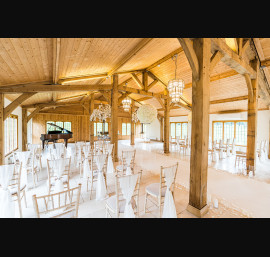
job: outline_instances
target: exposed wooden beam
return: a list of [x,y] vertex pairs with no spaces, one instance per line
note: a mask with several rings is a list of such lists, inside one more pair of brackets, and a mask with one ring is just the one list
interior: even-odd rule
[[[230,77],[234,76],[239,75],[238,72],[234,71],[235,70],[231,70],[226,72],[210,77],[210,82],[216,81],[219,80]],[[192,87],[192,83],[189,83],[185,85],[185,89],[190,88]]]
[[136,100],[139,102],[144,101],[151,99],[153,98],[151,97],[143,97]]
[[104,91],[111,90],[112,86],[108,84],[104,85],[65,85],[65,86],[57,84],[58,85],[46,84],[32,84],[30,85],[18,85],[6,87],[0,87],[0,93],[19,93],[40,92],[59,92],[64,91],[62,92],[73,91]]
[[148,91],[159,82],[156,78],[155,80],[154,80],[149,84],[147,89]]
[[215,67],[219,62],[223,56],[221,52],[217,51],[212,55],[212,56],[210,60],[210,75],[211,73]]
[[197,80],[199,79],[199,65],[197,57],[193,48],[193,45],[192,40],[191,40],[187,38],[178,38],[179,41],[184,51],[189,63],[192,70],[192,73],[196,81]]
[[267,60],[261,61],[261,66],[262,68],[269,67],[270,65],[270,59],[265,59]]
[[244,74],[244,78],[245,78],[249,94],[251,100],[252,98],[253,100],[253,88],[251,79],[249,75],[248,74]]
[[236,97],[224,99],[210,101],[210,104],[217,104],[230,102],[239,101],[246,100],[248,99],[248,95],[246,95],[244,96]]
[[26,100],[30,98],[32,96],[36,94],[37,93],[24,93],[21,95],[12,102],[6,107],[4,109],[4,120],[21,104]]
[[27,116],[27,122],[29,122],[36,114],[40,112],[41,109],[42,111],[43,107],[39,106],[38,106],[31,114]]
[[61,39],[59,38],[53,38],[53,83],[56,84],[57,84],[58,80],[59,68],[60,49],[61,43]]
[[39,103],[27,105],[22,105],[22,108],[28,108],[26,109],[41,107],[43,108],[53,106],[51,107],[60,106],[68,106],[77,105],[81,105],[81,101],[75,101],[77,102],[73,101],[75,102],[62,102],[64,103],[59,102],[55,102]]
[[223,55],[222,59],[220,60],[240,74],[245,75],[243,74],[248,74],[252,77],[250,78],[254,78],[256,77],[256,73],[254,69],[247,63],[236,53],[227,45],[225,41],[220,38],[211,38],[211,50],[213,54],[216,50],[220,51]]
[[160,97],[156,96],[158,97],[155,97],[158,101],[161,106],[161,107],[165,109],[165,106],[163,102]]
[[137,76],[133,73],[131,73],[132,78],[138,86],[142,89],[144,89],[144,86]]
[[118,90],[120,91],[124,91],[125,92],[137,94],[147,96],[153,96],[151,97],[159,96],[164,99],[168,97],[166,96],[162,93],[157,93],[147,92],[143,90],[139,89],[137,89],[129,87],[122,86],[118,86]]

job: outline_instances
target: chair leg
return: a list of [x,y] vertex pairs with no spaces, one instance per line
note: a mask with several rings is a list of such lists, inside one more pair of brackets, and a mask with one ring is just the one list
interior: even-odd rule
[[146,193],[145,197],[144,210],[145,215],[146,214],[146,210],[147,198],[147,193]]
[[162,212],[161,203],[161,199],[159,202],[159,206],[160,218],[162,217]]
[[23,217],[22,214],[21,201],[20,196],[17,195],[18,201],[19,213],[21,219]]
[[32,171],[32,175],[34,187],[36,187],[35,177],[35,173],[36,172]]
[[93,181],[91,181],[90,190],[90,201],[91,199],[92,191]]

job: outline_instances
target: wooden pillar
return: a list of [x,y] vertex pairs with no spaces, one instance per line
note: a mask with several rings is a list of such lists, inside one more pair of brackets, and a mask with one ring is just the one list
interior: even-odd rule
[[[257,140],[256,142],[257,134],[257,113],[258,105],[257,107],[258,101],[258,82],[259,62],[255,59],[251,64],[251,65],[254,69],[256,71],[257,75],[255,79],[251,79],[251,86],[252,86],[250,90],[248,90],[248,121],[247,142],[247,158],[246,163],[248,169],[249,165],[254,166],[254,169],[256,169],[256,160]],[[247,168],[247,173],[248,175],[249,171]]]
[[187,210],[197,216],[200,217],[206,213],[208,209],[207,202],[207,181],[208,159],[209,124],[209,114],[210,70],[210,57],[211,42],[209,38],[198,38],[193,40],[193,47],[198,61],[199,67],[198,71],[199,79],[196,81],[194,74],[192,74],[192,118],[191,141],[190,175],[190,180],[189,203]]
[[169,115],[170,111],[170,100],[169,96],[165,99],[164,103],[165,107],[164,114],[164,146],[164,152],[165,154],[169,153],[169,145],[170,125],[169,119],[170,119]]
[[114,74],[111,78],[113,79],[111,81],[112,85],[112,89],[111,106],[112,104],[111,113],[111,143],[115,144],[114,145],[114,161],[117,162],[118,162],[118,74]]
[[27,142],[27,110],[26,108],[22,108],[22,151],[26,151],[28,149],[26,148]]
[[270,160],[270,120],[269,123],[269,140],[268,153],[269,151],[268,157]]
[[144,90],[147,91],[148,91],[148,73],[145,71],[143,71],[142,74],[142,83],[144,87]]
[[0,165],[4,165],[5,163],[5,155],[4,148],[5,150],[4,143],[5,143],[4,140],[4,94],[0,93]]
[[135,110],[134,105],[134,100],[132,100],[131,107],[131,130],[130,141],[130,145],[134,145],[135,144],[134,141],[134,126],[135,124],[132,120],[132,114],[133,114]]
[[[93,146],[94,144],[94,121],[89,121],[89,127],[90,141],[90,145]],[[93,114],[94,108],[94,97],[92,94],[89,106],[89,113],[91,117],[92,112]]]
[[162,117],[159,118],[160,126],[160,141],[163,142],[164,140],[163,133],[164,135],[164,125],[163,127],[164,123],[164,118]]

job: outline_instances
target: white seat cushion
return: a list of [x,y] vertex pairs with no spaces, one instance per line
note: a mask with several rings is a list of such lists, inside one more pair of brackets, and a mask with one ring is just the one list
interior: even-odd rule
[[[159,195],[160,184],[158,183],[155,183],[148,185],[145,190],[146,190],[147,193],[154,196],[158,197]],[[161,196],[164,197],[166,192],[166,188],[162,188]]]
[[[114,195],[112,196],[106,200],[106,204],[113,210],[116,211],[116,195]],[[126,200],[122,197],[120,197],[119,200],[119,211],[120,213],[124,213],[125,206]],[[132,197],[131,202],[133,210],[136,206],[136,203],[134,199]]]

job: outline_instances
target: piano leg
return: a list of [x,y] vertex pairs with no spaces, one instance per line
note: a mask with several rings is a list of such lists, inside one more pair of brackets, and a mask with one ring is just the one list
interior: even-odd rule
[[44,151],[44,148],[45,140],[42,140],[42,148]]
[[65,145],[66,149],[67,148],[67,144],[68,140],[66,139],[64,139]]

